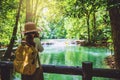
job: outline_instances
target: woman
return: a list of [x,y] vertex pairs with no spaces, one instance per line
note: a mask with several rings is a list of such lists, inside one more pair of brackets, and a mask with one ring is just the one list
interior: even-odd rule
[[[37,51],[42,52],[44,50],[43,46],[42,46],[39,38],[35,37],[36,35],[36,33],[39,33],[37,32],[41,30],[37,29],[35,23],[31,22],[29,22],[25,24],[24,29],[25,29],[24,32],[25,38],[25,42],[28,46],[32,46],[36,48]],[[41,62],[38,62],[38,58],[36,61],[37,61],[36,64],[37,62],[36,66],[37,64],[36,71],[35,70],[34,74],[30,75],[26,75],[22,74],[22,80],[43,80],[43,75],[42,68],[41,64],[38,64]],[[39,57],[35,57],[37,58]]]

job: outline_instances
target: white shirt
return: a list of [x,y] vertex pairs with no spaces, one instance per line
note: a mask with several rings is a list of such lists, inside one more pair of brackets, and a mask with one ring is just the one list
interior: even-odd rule
[[[38,52],[42,52],[44,49],[39,38],[36,37],[36,38],[34,38],[35,46],[38,51]],[[39,67],[38,60],[37,60],[37,69]],[[39,59],[41,59],[39,58]],[[38,56],[39,57],[39,56]],[[41,63],[40,64],[41,64]]]
[[42,52],[44,49],[39,38],[35,37],[37,38],[34,38],[35,46],[36,44],[36,49],[40,52]]

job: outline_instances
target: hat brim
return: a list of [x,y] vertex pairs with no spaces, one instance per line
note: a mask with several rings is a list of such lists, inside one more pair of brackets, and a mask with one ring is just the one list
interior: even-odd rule
[[38,28],[34,30],[25,31],[21,32],[23,33],[26,34],[24,33],[36,32],[41,32],[42,30],[43,29],[38,29]]

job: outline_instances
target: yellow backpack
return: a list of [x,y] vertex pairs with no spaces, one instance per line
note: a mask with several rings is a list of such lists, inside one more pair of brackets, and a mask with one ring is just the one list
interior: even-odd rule
[[37,58],[36,60],[37,55],[37,51],[33,46],[29,46],[26,44],[23,45],[22,43],[20,46],[18,46],[17,50],[15,52],[15,58],[13,62],[14,66],[14,70],[19,73],[27,75],[31,75],[35,72],[37,64]]

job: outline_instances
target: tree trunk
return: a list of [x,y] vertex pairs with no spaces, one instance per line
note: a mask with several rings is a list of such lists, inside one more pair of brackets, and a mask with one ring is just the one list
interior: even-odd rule
[[34,2],[33,4],[34,0],[31,1],[32,0],[26,0],[26,22],[32,21],[30,22],[35,22],[35,21],[37,17],[36,13],[37,13],[38,6],[39,0],[35,0],[36,1],[35,6],[34,8],[34,4],[33,6]]
[[37,15],[38,4],[39,0],[36,0],[36,3],[34,11],[34,16],[33,21],[37,22],[36,21]]
[[5,60],[9,58],[10,58],[13,46],[15,41],[17,30],[18,22],[20,13],[21,5],[23,0],[20,0],[19,4],[18,13],[17,13],[15,25],[13,31],[11,39],[7,49],[3,58],[3,60]]
[[95,33],[97,33],[96,28],[96,19],[95,10],[93,13],[93,36],[92,43],[95,44],[96,42],[96,38],[97,34]]
[[32,8],[30,4],[30,1],[32,0],[26,0],[26,22],[32,21],[32,18],[33,16],[31,8]]
[[114,52],[116,67],[118,69],[120,69],[120,6],[118,5],[117,5],[120,1],[120,0],[108,0],[108,5],[110,8],[109,9],[110,19],[111,21],[112,35],[114,47]]
[[88,11],[86,15],[87,15],[87,24],[88,36],[88,44],[90,44],[91,43],[90,38],[90,29],[89,20],[90,16]]

